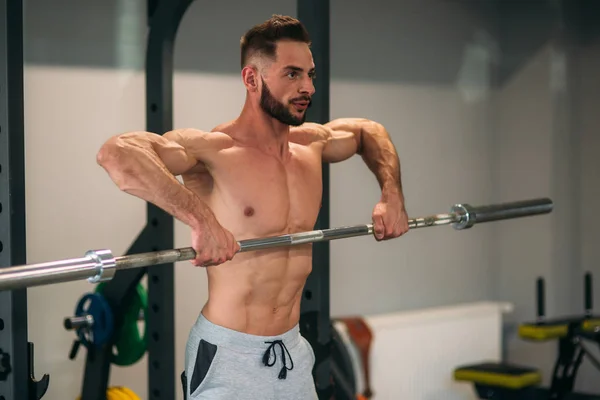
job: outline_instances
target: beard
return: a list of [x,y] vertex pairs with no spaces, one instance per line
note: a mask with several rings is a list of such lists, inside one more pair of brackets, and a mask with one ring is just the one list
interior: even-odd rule
[[[294,116],[284,104],[276,99],[271,93],[263,79],[263,88],[260,100],[260,106],[263,111],[273,118],[284,124],[292,126],[298,126],[304,124],[306,117],[306,112],[303,113],[301,117]],[[301,100],[309,101],[308,108],[311,106],[310,99],[306,96],[302,96],[298,98],[293,99],[289,102]]]

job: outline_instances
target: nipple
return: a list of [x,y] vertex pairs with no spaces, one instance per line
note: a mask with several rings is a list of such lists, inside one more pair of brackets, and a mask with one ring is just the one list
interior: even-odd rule
[[255,212],[253,208],[249,206],[244,209],[244,215],[248,217],[253,216]]

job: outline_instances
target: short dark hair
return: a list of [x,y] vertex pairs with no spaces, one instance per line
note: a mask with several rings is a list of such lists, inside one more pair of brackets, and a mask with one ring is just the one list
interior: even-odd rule
[[264,56],[274,58],[277,42],[281,40],[289,40],[302,42],[311,45],[311,41],[307,31],[301,22],[297,19],[289,16],[277,15],[273,15],[271,18],[253,27],[245,33],[240,42],[241,52],[241,67],[244,68],[249,58],[258,53]]

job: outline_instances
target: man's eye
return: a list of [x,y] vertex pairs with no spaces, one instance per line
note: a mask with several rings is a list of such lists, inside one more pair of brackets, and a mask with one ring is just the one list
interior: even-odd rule
[[293,72],[289,72],[287,76],[291,79],[295,78],[297,75],[297,73],[292,71]]

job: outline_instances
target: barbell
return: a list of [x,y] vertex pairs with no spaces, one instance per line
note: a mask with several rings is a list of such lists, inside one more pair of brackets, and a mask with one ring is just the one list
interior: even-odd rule
[[[196,258],[196,253],[192,247],[121,256],[115,258],[109,249],[88,250],[83,257],[33,264],[0,268],[0,291],[87,279],[91,284],[110,280],[118,270],[125,270],[190,260]],[[410,229],[446,225],[450,224],[457,230],[467,229],[478,223],[482,223],[551,213],[554,203],[548,198],[533,199],[480,206],[472,206],[468,204],[455,204],[448,213],[410,219],[408,223]],[[357,225],[318,230],[252,239],[238,241],[241,252],[312,243],[373,234],[373,224]]]

